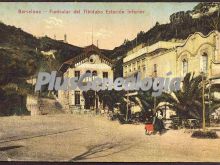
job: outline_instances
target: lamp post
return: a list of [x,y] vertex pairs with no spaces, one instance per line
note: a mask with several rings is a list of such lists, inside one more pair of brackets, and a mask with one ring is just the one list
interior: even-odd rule
[[209,105],[208,116],[208,125],[210,128],[210,122],[211,124],[210,120],[210,116],[211,102],[212,104],[211,97],[211,80],[207,81],[209,82],[209,89],[208,98],[209,96],[208,101]]
[[96,101],[97,98],[97,94],[95,89],[95,113],[97,113],[97,99]]
[[204,72],[201,72],[202,78],[202,100],[203,114],[203,126],[202,124],[203,128],[203,130],[204,132],[206,128],[205,113],[205,85],[204,76]]
[[129,105],[129,91],[127,91],[127,103],[126,116],[126,121],[128,121],[128,117]]
[[[157,100],[156,96],[154,96],[154,112],[156,115],[156,104]],[[155,80],[157,77],[157,70],[155,68],[154,75]]]
[[[129,105],[129,90],[127,90],[127,100],[126,104],[127,102],[126,107],[126,121],[128,121],[128,117]],[[129,85],[129,84],[128,83],[128,85]]]

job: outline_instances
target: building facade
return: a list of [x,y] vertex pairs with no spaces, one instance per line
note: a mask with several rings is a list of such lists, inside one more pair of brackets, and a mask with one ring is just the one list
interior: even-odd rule
[[[143,44],[139,45],[132,50],[128,52],[123,60],[123,76],[128,77],[137,73],[140,72],[143,78],[148,77],[171,77],[169,78],[178,77],[184,77],[188,72],[194,73],[197,75],[204,73],[209,81],[210,85],[220,88],[220,40],[220,32],[214,31],[205,36],[198,32],[191,35],[184,41],[178,42],[169,42],[161,41],[149,46]],[[171,110],[165,110],[167,118],[175,113]],[[214,93],[214,96],[219,98],[220,97],[219,93]],[[169,72],[173,73],[168,75]]]
[[[92,75],[92,79],[96,77],[103,78],[108,78],[113,79],[113,63],[110,59],[103,55],[100,49],[94,45],[92,43],[92,45],[85,47],[82,53],[71,59],[63,63],[60,69],[60,70],[63,74],[63,77],[77,77],[79,78],[82,74],[87,73],[91,73]],[[96,91],[88,90],[90,91],[81,91],[77,86],[76,90],[58,91],[58,99],[64,109],[69,110],[72,108],[91,109],[95,109],[102,108],[105,104],[100,101]]]
[[138,46],[132,50],[128,52],[126,56],[123,60],[123,76],[127,77],[138,72],[141,72],[142,78],[147,77],[155,77],[153,76],[162,77],[167,77],[167,74],[167,73],[172,72],[168,77],[184,77],[185,74],[189,72],[194,72],[196,76],[202,72],[215,84],[220,84],[220,49],[219,51],[220,43],[220,33],[216,31],[212,31],[206,36],[198,32],[191,35],[184,41],[178,42],[172,42],[160,41],[150,46],[147,46],[143,44]]

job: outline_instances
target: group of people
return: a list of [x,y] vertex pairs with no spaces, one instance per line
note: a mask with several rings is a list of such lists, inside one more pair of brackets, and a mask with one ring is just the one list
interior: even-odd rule
[[165,128],[163,121],[163,114],[162,110],[159,110],[154,114],[152,110],[149,110],[149,112],[146,117],[146,124],[145,126],[146,134],[149,135],[157,133],[162,134],[164,132]]
[[[162,110],[158,110],[155,112],[152,111],[154,110],[149,110],[147,114],[146,115],[146,124],[145,126],[146,134],[149,135],[158,133],[161,134],[166,130],[163,121],[163,112]],[[111,110],[109,110],[106,106],[106,108],[101,110],[101,115],[108,114],[109,119],[112,119],[114,115],[113,114],[119,113],[119,107],[115,107],[112,112]],[[131,107],[130,105],[127,114],[128,112],[128,119],[131,120],[131,115],[132,115],[131,111]]]

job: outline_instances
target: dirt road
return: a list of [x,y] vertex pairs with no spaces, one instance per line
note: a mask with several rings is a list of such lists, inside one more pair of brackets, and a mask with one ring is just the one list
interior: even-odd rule
[[121,161],[119,162],[128,161],[200,161],[220,161],[220,139],[211,140],[209,139],[195,139],[190,137],[191,133],[184,133],[184,130],[168,130],[164,135],[154,135],[148,136],[144,134],[144,125],[121,125],[117,122],[108,121],[107,119],[98,116],[94,117],[75,115],[50,115],[46,116],[39,116],[33,117],[29,116],[23,117],[0,117],[0,160],[9,160],[60,161]]

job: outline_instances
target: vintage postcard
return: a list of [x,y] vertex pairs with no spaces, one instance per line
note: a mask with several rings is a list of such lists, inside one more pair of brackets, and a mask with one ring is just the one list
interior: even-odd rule
[[90,2],[0,2],[0,161],[92,162],[220,162],[220,31],[220,3],[216,2]]

